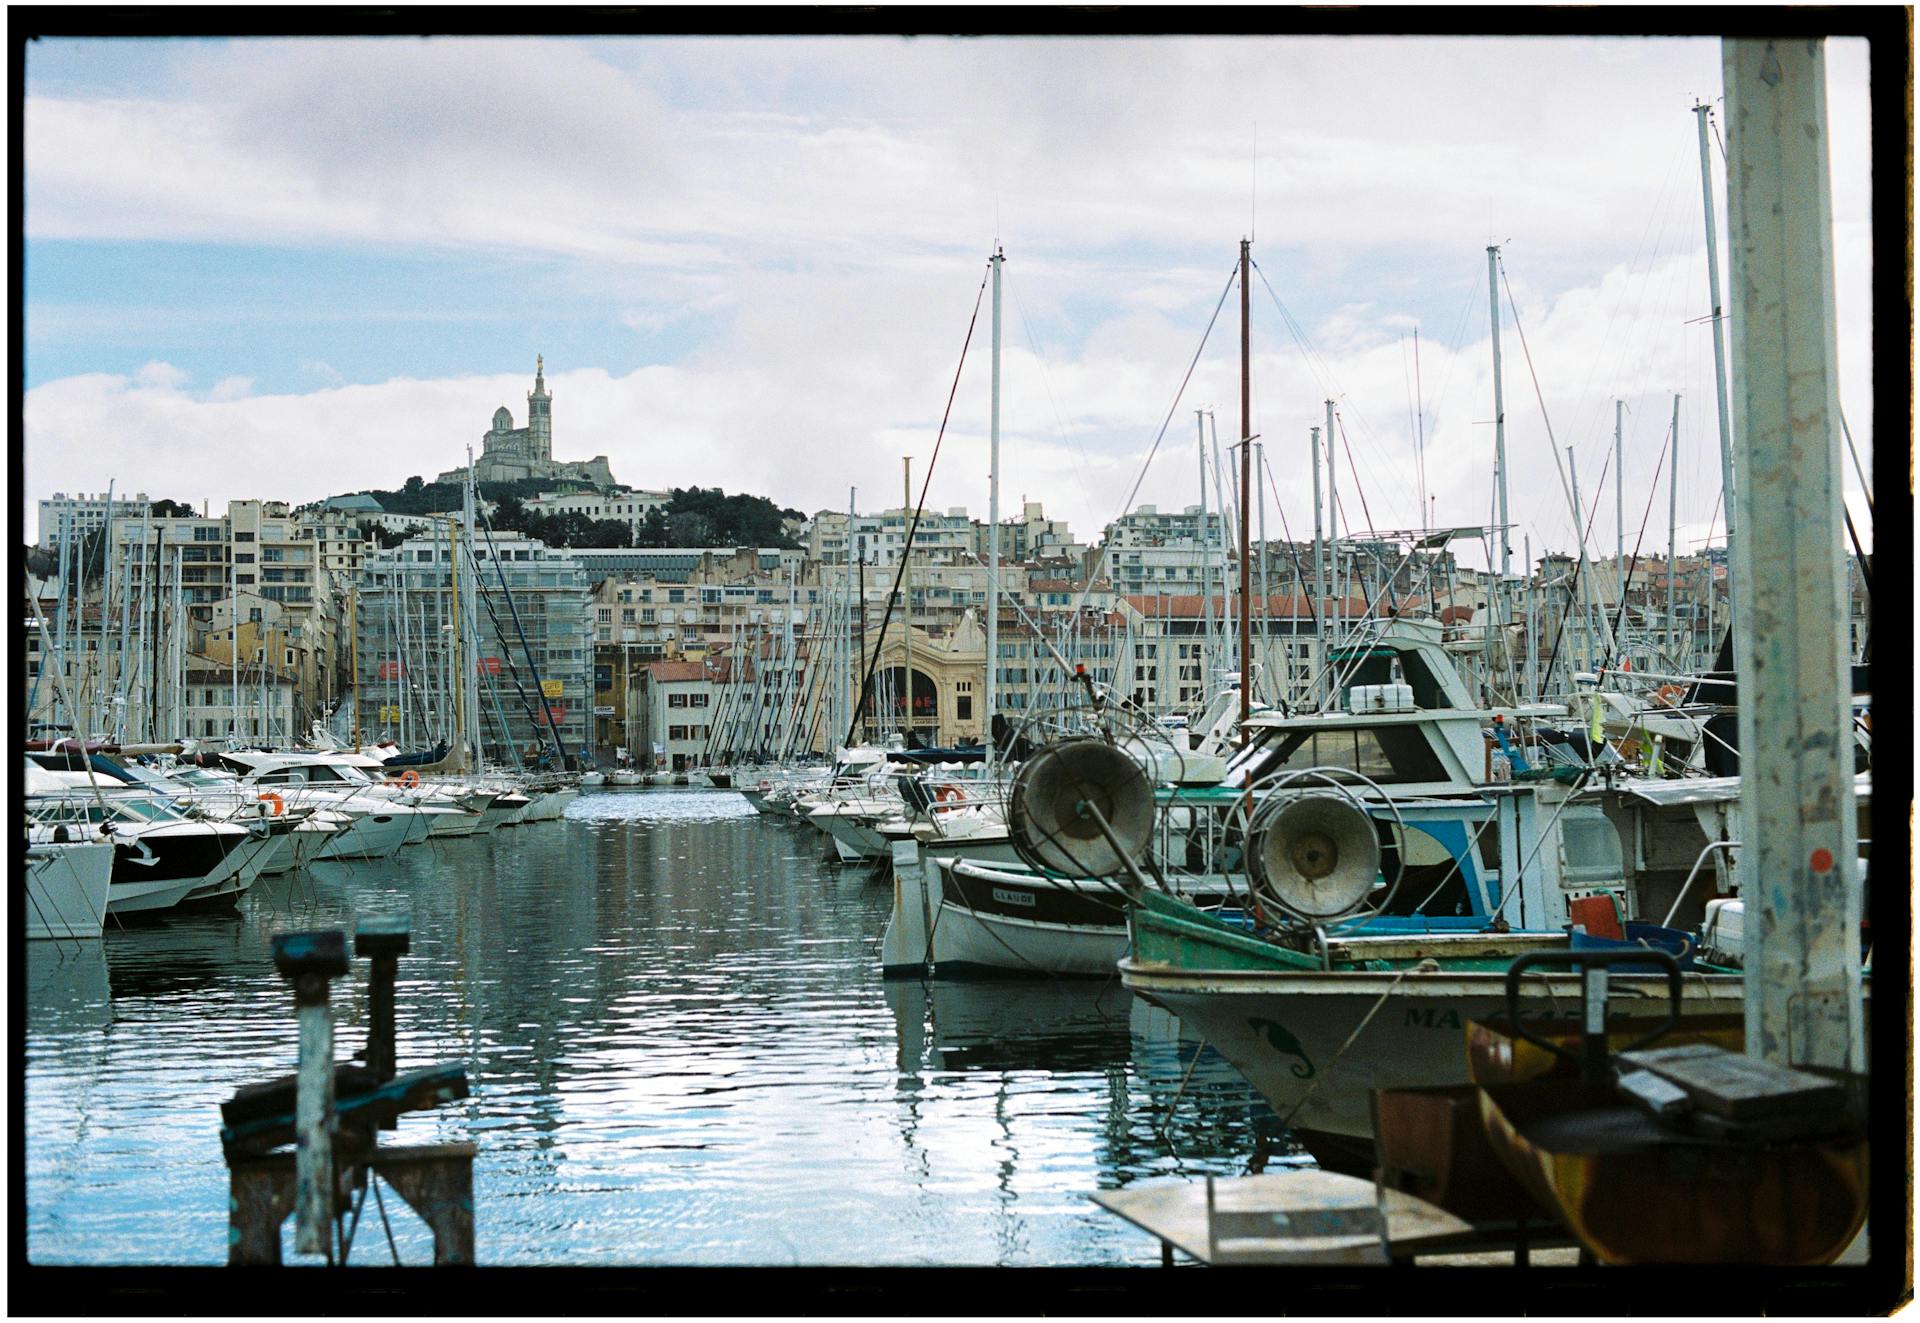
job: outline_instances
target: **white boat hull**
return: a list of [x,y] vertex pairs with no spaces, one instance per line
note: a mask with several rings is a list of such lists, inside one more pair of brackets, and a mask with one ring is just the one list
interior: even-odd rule
[[29,939],[99,938],[102,934],[107,912],[115,850],[110,842],[34,846],[28,857],[24,934]]
[[421,815],[410,813],[372,813],[356,816],[350,828],[331,838],[319,853],[318,858],[325,860],[388,858],[407,843]]

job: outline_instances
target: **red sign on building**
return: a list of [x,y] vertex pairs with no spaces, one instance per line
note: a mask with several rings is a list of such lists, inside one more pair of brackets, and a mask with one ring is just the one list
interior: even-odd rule
[[404,665],[398,661],[383,661],[378,664],[377,673],[377,678],[384,681],[400,679],[404,674]]
[[567,710],[565,704],[548,704],[547,711],[549,718],[553,724],[557,726],[565,721]]
[[500,659],[494,656],[484,656],[477,659],[477,674],[489,676],[498,676],[501,670]]

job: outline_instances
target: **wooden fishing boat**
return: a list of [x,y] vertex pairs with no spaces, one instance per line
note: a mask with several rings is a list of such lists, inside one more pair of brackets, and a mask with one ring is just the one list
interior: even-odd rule
[[1612,1086],[1564,1078],[1481,1088],[1481,1114],[1489,1142],[1506,1167],[1603,1262],[1611,1264],[1698,1263],[1804,1266],[1830,1264],[1854,1240],[1866,1218],[1868,1144],[1863,1133],[1769,1143],[1675,1132],[1617,1096]]
[[[1681,971],[1668,956],[1669,1019],[1615,1055],[1604,1028],[1604,1006],[1586,1002],[1592,992],[1605,997],[1604,966],[1640,958],[1630,951],[1589,951],[1523,956],[1508,970],[1506,1027],[1554,1065],[1528,1079],[1540,1059],[1497,1050],[1497,1033],[1479,1025],[1477,1066],[1511,1080],[1479,1087],[1479,1109],[1488,1143],[1503,1165],[1602,1262],[1610,1264],[1752,1264],[1817,1267],[1834,1261],[1858,1235],[1866,1217],[1868,1148],[1861,1077],[1790,1069],[1703,1041],[1645,1050],[1681,1019]],[[1582,1034],[1578,1051],[1538,1034],[1519,1017],[1521,974],[1542,961],[1581,964]],[[1725,1023],[1692,1029],[1695,1039],[1727,1036]],[[1577,1064],[1577,1078],[1554,1072]]]

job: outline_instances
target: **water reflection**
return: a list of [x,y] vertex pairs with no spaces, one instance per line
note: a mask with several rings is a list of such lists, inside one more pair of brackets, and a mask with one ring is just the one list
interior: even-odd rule
[[[1114,982],[885,983],[877,953],[890,895],[860,870],[823,866],[818,833],[758,816],[734,793],[688,789],[583,794],[564,820],[408,849],[390,861],[328,864],[259,884],[236,912],[112,933],[69,966],[31,948],[27,1053],[28,1253],[37,1262],[221,1263],[225,1255],[226,1177],[218,1146],[218,1103],[241,1084],[292,1069],[296,1045],[290,993],[270,964],[273,932],[352,924],[358,915],[395,911],[413,916],[413,952],[401,962],[396,1028],[401,1068],[452,1060],[466,1064],[473,1095],[456,1106],[404,1118],[394,1142],[474,1141],[478,1253],[484,1264],[1102,1264],[1155,1262],[1153,1243],[1092,1207],[1090,1191],[1157,1174],[1239,1171],[1271,1113],[1218,1059],[1131,1033],[1128,996]],[[342,1053],[365,1039],[365,962],[334,987]],[[402,1259],[428,1258],[426,1232],[402,1214],[391,1225]],[[356,1262],[385,1262],[384,1236],[355,1251]]]

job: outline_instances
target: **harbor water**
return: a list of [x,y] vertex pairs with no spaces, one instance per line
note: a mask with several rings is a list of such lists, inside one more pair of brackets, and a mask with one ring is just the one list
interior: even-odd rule
[[[37,1264],[223,1264],[227,1252],[227,1188],[218,1106],[240,1086],[293,1071],[297,1044],[291,994],[269,957],[274,932],[343,927],[376,912],[412,916],[412,952],[399,964],[398,1066],[458,1062],[468,1070],[468,1100],[403,1118],[386,1142],[473,1142],[477,1256],[481,1265],[1141,1265],[1159,1262],[1156,1242],[1092,1205],[1089,1194],[1151,1177],[1243,1174],[1255,1145],[1274,1141],[1278,1119],[1232,1069],[1195,1045],[1135,1035],[1127,993],[1114,981],[931,982],[881,979],[878,948],[891,897],[883,876],[830,862],[830,842],[806,826],[762,818],[732,791],[588,790],[558,820],[407,848],[390,860],[326,864],[259,882],[234,910],[109,931],[102,941],[26,943],[25,1138],[28,1260]],[[430,1234],[389,1191],[380,1209],[369,1199],[350,1250],[354,1264],[430,1263]],[[332,986],[341,1058],[365,1041],[366,961]]]

